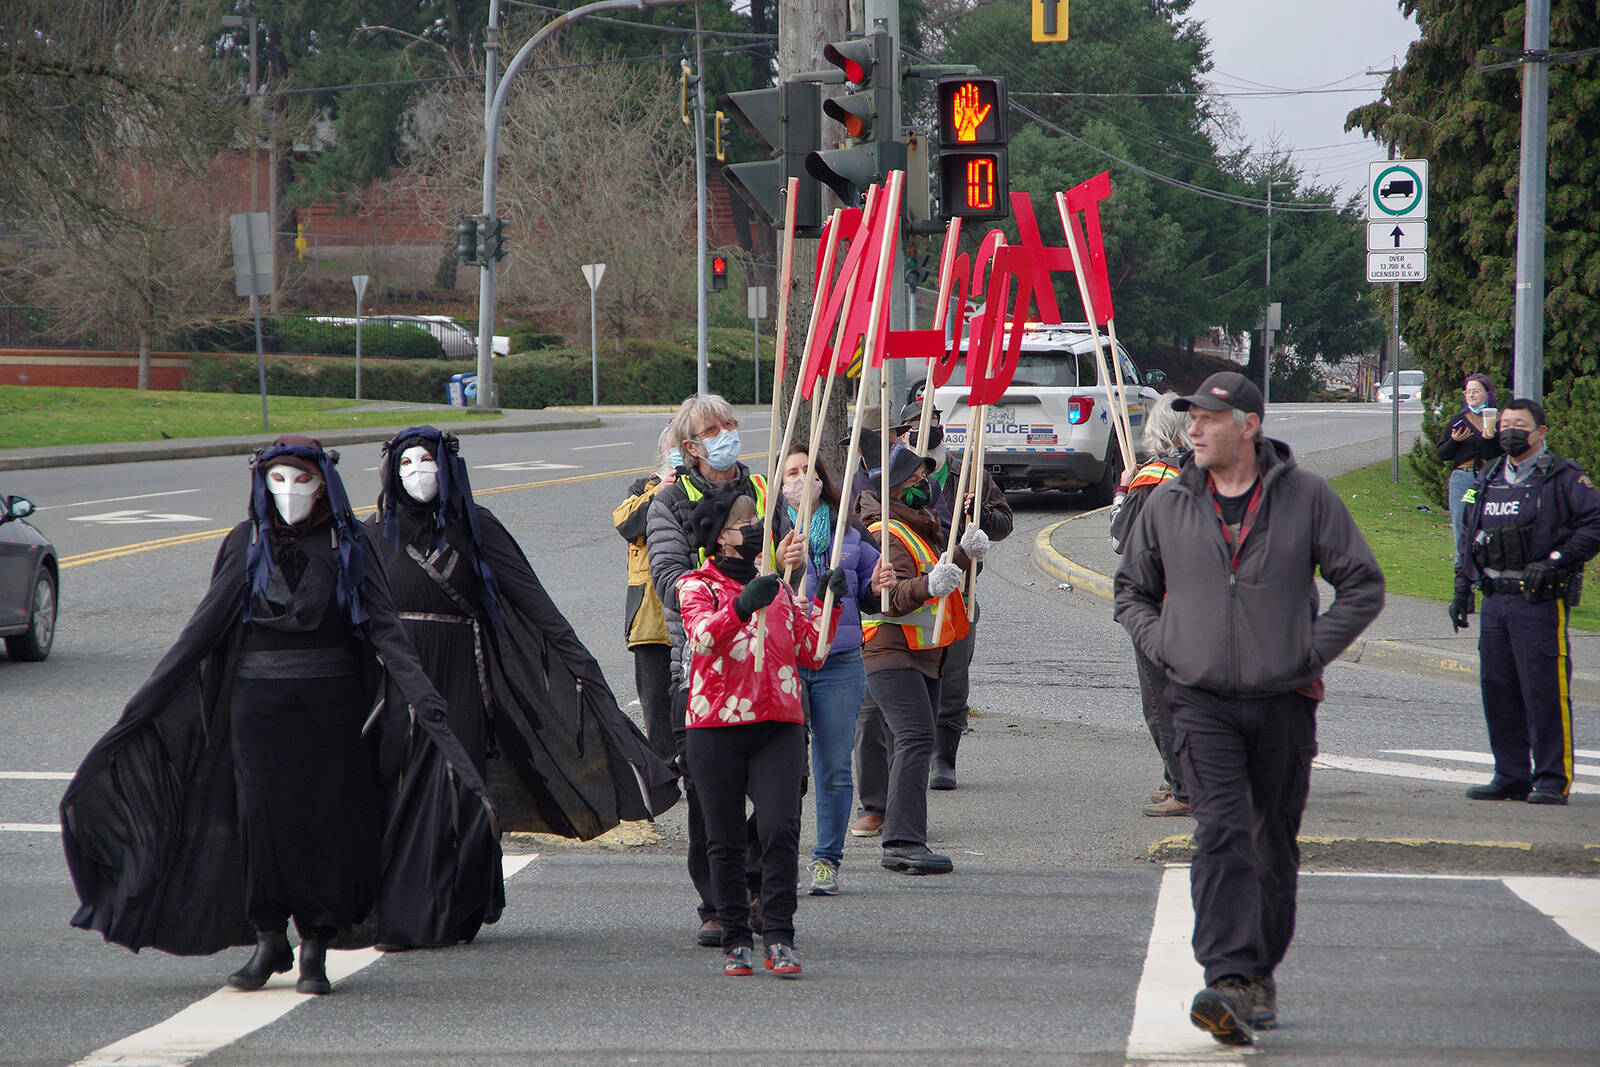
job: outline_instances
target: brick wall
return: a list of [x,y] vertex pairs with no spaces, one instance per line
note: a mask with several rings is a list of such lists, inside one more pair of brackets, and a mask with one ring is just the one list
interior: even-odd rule
[[[99,350],[92,352],[55,349],[0,349],[0,385],[22,385],[56,387],[136,388],[138,384],[138,352],[130,350]],[[181,352],[152,351],[150,382],[152,390],[181,390],[189,365],[189,354]]]

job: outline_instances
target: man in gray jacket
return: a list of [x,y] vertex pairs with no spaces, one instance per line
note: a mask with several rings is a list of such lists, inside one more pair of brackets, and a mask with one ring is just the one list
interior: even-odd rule
[[[1223,372],[1210,376],[1196,393],[1173,403],[1190,414],[1194,453],[1178,476],[1152,491],[1131,533],[1115,582],[1115,613],[1141,651],[1165,671],[1175,730],[1175,748],[1198,826],[1191,881],[1195,923],[1193,946],[1208,983],[1191,1004],[1191,1021],[1225,1044],[1250,1044],[1254,1029],[1276,1023],[1275,971],[1293,935],[1299,855],[1296,838],[1306,803],[1324,666],[1345,650],[1383,607],[1383,574],[1346,508],[1323,479],[1297,467],[1286,444],[1262,437],[1263,402],[1258,388],[1239,373]],[[1332,605],[1319,614],[1316,568],[1337,592]]]

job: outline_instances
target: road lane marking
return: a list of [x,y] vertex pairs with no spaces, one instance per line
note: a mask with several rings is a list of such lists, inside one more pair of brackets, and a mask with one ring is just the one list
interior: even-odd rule
[[[163,548],[174,547],[224,536],[233,528],[229,527],[208,531],[203,531],[94,551],[62,558],[58,564],[63,569],[91,563],[96,563]],[[485,488],[474,488],[474,497],[546,487],[564,485],[653,472],[653,465],[570,476],[531,482]],[[766,459],[766,451],[743,456],[744,460]]]
[[569,449],[575,451],[627,446],[631,446],[634,442],[626,441],[620,441],[618,442],[611,442],[581,446],[573,446]]
[[[1382,750],[1387,754],[1439,759],[1472,764],[1493,766],[1494,761],[1493,754],[1460,750]],[[1575,774],[1600,776],[1600,765],[1576,764],[1573,769]]]
[[204,522],[209,521],[207,517],[180,513],[162,513],[131,509],[84,516],[69,516],[67,521],[116,525],[189,522]]
[[1220,1045],[1189,1021],[1190,999],[1205,985],[1203,970],[1194,958],[1191,943],[1194,919],[1188,866],[1170,866],[1163,873],[1151,927],[1148,950],[1135,999],[1133,1020],[1126,1048],[1127,1060],[1137,1062],[1244,1063],[1239,1050]]
[[1509,877],[1502,880],[1507,888],[1553,921],[1575,939],[1592,951],[1600,953],[1600,886],[1594,879],[1547,877]]
[[[1464,784],[1482,784],[1484,775],[1482,771],[1438,767],[1407,762],[1329,755],[1324,754],[1313,758],[1313,768],[1355,772],[1420,780]],[[1575,782],[1569,791],[1574,794],[1600,794],[1600,784]]]
[[[272,976],[262,990],[247,993],[224,987],[160,1023],[100,1049],[77,1061],[72,1067],[129,1067],[181,1067],[239,1040],[282,1017],[308,1001],[320,998],[295,992],[296,973],[291,973]],[[327,978],[336,985],[382,958],[384,954],[373,949],[329,950],[326,962]],[[539,856],[535,853],[502,857],[503,872],[508,879]]]
[[58,504],[42,505],[36,505],[35,511],[40,511],[97,505],[107,503],[121,502],[195,493],[200,492],[200,489],[184,489],[182,490],[164,491]]
[[47,833],[60,833],[60,826],[54,823],[0,823],[0,832]]
[[73,776],[73,772],[15,771],[0,771],[0,779],[17,780],[70,780]]

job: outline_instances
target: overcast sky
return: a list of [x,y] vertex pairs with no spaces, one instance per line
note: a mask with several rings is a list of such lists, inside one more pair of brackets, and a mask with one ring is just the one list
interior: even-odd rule
[[1345,196],[1360,191],[1365,182],[1368,162],[1385,158],[1384,148],[1342,128],[1351,108],[1378,98],[1383,78],[1363,73],[1403,62],[1406,49],[1418,36],[1415,24],[1400,15],[1396,0],[1196,0],[1187,15],[1204,23],[1211,43],[1214,67],[1207,78],[1217,92],[1258,92],[1266,88],[1294,90],[1368,88],[1368,92],[1325,92],[1283,96],[1227,96],[1227,101],[1239,115],[1242,135],[1261,151],[1275,135],[1303,168],[1307,179],[1341,185]]

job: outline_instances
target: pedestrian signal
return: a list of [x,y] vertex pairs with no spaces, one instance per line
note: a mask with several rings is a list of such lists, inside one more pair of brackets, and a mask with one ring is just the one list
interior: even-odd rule
[[726,257],[718,255],[711,258],[710,290],[714,291],[721,291],[727,288],[727,275],[728,263]]
[[1007,83],[1003,76],[962,76],[940,80],[937,93],[940,147],[940,217],[955,218],[994,220],[1009,217]]

